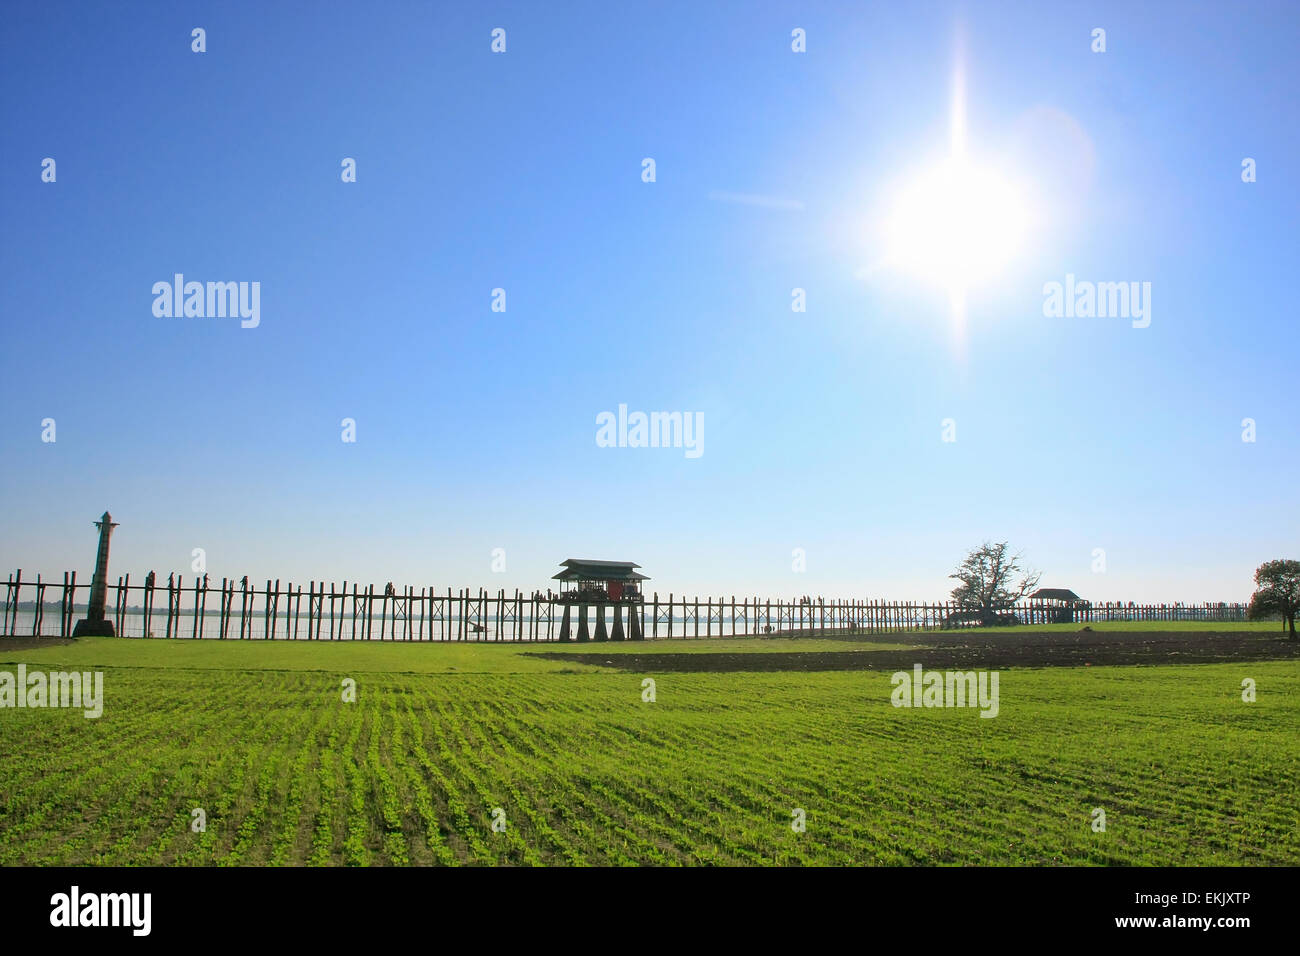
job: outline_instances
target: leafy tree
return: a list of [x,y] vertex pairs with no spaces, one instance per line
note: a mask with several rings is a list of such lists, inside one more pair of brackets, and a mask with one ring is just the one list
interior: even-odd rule
[[1280,614],[1285,625],[1289,626],[1289,636],[1293,641],[1297,637],[1296,616],[1300,608],[1300,560],[1278,559],[1266,562],[1257,568],[1254,577],[1257,587],[1251,599],[1248,615],[1252,620]]
[[[977,612],[983,626],[997,623],[999,609],[1009,608],[1037,585],[1042,573],[1028,570],[1020,565],[1021,553],[1010,554],[1008,542],[993,543],[987,541],[970,552],[954,574],[948,576],[961,582],[952,592],[952,597],[962,608]],[[1019,583],[1013,583],[1017,575],[1021,576]]]

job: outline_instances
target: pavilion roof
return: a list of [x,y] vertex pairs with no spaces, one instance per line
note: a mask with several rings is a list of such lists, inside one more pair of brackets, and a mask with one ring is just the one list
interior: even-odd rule
[[555,580],[568,581],[577,580],[625,581],[638,581],[649,580],[648,576],[637,572],[638,564],[631,562],[579,559],[567,559],[561,563],[563,569],[552,578]]
[[1081,602],[1082,598],[1070,589],[1058,588],[1041,588],[1027,596],[1032,599],[1040,599],[1066,601],[1072,603]]

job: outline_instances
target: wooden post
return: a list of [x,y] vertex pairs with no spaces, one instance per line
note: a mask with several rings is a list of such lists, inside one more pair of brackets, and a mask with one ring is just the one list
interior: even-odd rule
[[218,639],[225,640],[227,636],[226,609],[226,601],[227,579],[223,577],[221,586],[219,608],[219,616]]
[[354,582],[353,631],[353,639],[361,641],[369,640],[367,623],[368,589],[361,589],[358,582]]
[[155,579],[154,572],[151,571],[146,577],[142,595],[143,623],[142,637],[147,638],[151,637],[151,624],[154,583]]
[[[15,605],[20,598],[15,598],[15,585],[13,576],[11,573],[7,578],[3,627],[0,631],[0,636],[8,636],[12,635],[10,624],[11,605]],[[21,569],[18,574],[21,575]]]
[[69,623],[70,590],[72,577],[71,573],[64,571],[63,576],[63,581],[60,610],[59,637],[65,637],[70,634]]
[[[248,588],[247,575],[240,579],[241,615],[239,625],[239,640],[245,639],[248,614]],[[152,608],[152,600],[150,603]]]
[[[331,580],[329,588],[329,640],[336,640],[336,623],[335,619],[336,593],[336,587]],[[324,585],[322,582],[322,602],[324,598]],[[342,612],[340,608],[339,614],[341,619]],[[344,582],[344,590],[346,587],[346,582]]]
[[[273,639],[272,625],[273,619],[272,611],[271,588],[271,580],[267,578],[264,599],[264,639],[269,640]],[[251,624],[250,626],[250,637],[251,635]]]
[[[284,593],[285,599],[285,615],[283,623],[285,640],[289,640],[296,636],[292,632],[291,623],[293,616],[292,610],[294,601],[294,587],[291,582],[287,582]],[[277,612],[278,614],[279,596],[279,589],[277,583]]]
[[361,589],[358,582],[354,582],[353,591],[354,602],[353,611],[354,622],[353,627],[354,631],[353,640],[369,641],[369,633],[367,624],[369,600],[369,586],[365,589]]
[[366,602],[366,592],[360,589],[359,583],[354,581],[352,597],[352,641],[362,641],[366,640],[365,606]]
[[126,603],[126,598],[129,592],[129,573],[124,576],[119,576],[117,588],[115,613],[117,618],[116,625],[117,623],[116,631],[118,635],[123,635],[124,620]]
[[[373,639],[373,612],[375,596],[373,583],[367,585],[366,594],[366,618],[365,622],[366,634],[366,640],[369,641]],[[382,628],[381,630],[381,641],[382,639]]]
[[60,605],[60,613],[59,636],[64,637],[68,636],[67,626],[68,587],[69,574],[66,570],[63,574],[63,581]]
[[440,629],[441,639],[449,642],[455,640],[454,621],[453,613],[455,605],[452,588],[448,587],[447,591],[443,617],[440,623]]
[[39,637],[41,628],[43,621],[43,614],[44,606],[43,595],[45,586],[42,582],[40,573],[38,573],[35,588],[36,592],[36,596],[33,619],[33,637]]
[[275,626],[278,620],[278,608],[280,588],[280,579],[275,579],[274,602],[272,599],[270,589],[271,583],[269,579],[267,585],[268,591],[266,605],[267,627],[267,638],[273,641],[275,637]]

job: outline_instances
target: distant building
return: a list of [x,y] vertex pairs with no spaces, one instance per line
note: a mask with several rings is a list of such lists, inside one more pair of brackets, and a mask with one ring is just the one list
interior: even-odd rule
[[636,570],[640,565],[630,562],[575,559],[568,559],[560,563],[563,569],[552,578],[563,583],[560,600],[579,603],[640,602],[643,598],[639,583],[650,579]]
[[1041,588],[1027,596],[1030,600],[1039,602],[1052,610],[1050,619],[1054,623],[1073,623],[1075,609],[1088,603],[1072,590],[1063,588]]

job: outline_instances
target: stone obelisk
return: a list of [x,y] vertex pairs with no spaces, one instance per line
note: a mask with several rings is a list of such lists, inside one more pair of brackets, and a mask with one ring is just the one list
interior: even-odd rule
[[112,522],[110,514],[106,511],[100,521],[94,522],[100,533],[95,569],[92,579],[89,605],[86,618],[78,622],[73,633],[73,637],[90,636],[115,636],[113,622],[106,617],[107,578],[109,555],[109,544],[112,531],[119,524]]

